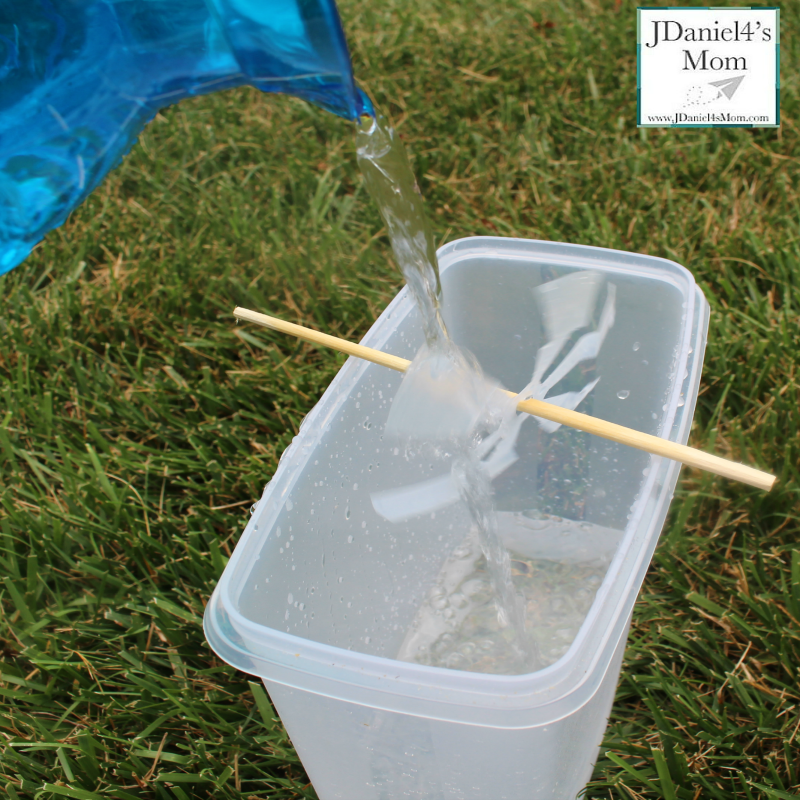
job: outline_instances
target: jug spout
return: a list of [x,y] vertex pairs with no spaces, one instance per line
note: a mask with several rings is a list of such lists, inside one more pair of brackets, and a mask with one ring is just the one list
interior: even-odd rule
[[334,0],[274,0],[268,3],[261,0],[206,0],[216,22],[248,83],[264,91],[286,93],[301,97],[339,115],[352,119],[364,114],[373,115],[373,109],[368,97],[354,83],[349,54]]
[[21,262],[48,231],[60,225],[130,149],[144,126],[160,109],[187,96],[203,94],[248,84],[263,91],[295,95],[348,119],[374,114],[368,97],[356,87],[344,35],[334,0],[157,0],[122,2],[115,0],[0,0],[0,275]]

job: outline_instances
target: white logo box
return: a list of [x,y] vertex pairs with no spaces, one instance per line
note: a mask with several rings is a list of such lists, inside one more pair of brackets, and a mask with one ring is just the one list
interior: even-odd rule
[[643,8],[638,8],[637,43],[638,126],[643,127],[777,127],[780,122],[779,109],[780,13],[778,8]]

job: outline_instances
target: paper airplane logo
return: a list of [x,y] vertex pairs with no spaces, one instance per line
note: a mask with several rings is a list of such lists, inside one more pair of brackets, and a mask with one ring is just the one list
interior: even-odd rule
[[709,86],[716,87],[719,91],[718,97],[722,97],[723,95],[730,100],[739,87],[745,76],[743,75],[736,77],[722,80],[714,82],[710,82]]

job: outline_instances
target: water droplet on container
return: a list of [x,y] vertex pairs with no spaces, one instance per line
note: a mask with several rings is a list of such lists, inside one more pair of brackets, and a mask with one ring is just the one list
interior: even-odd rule
[[286,506],[287,510],[289,511],[293,510],[293,502],[289,499],[287,499]]
[[337,582],[341,584],[343,581],[343,577],[341,576],[340,575]]
[[258,504],[258,502],[256,502],[252,504],[250,508],[250,513],[252,516],[255,512],[257,508]]
[[517,341],[521,341],[522,340],[522,336],[519,334],[515,334],[513,338]]
[[677,405],[679,408],[684,406],[685,404],[685,399],[683,395],[682,394],[679,398]]
[[348,544],[351,544],[353,541],[353,537],[351,534],[347,539]]
[[287,601],[289,605],[293,604],[294,601],[292,593],[289,593]]
[[625,389],[618,391],[616,396],[620,399],[622,400],[627,399],[630,395],[630,391],[626,389]]
[[632,348],[634,352],[639,350],[641,346],[639,342],[634,342],[633,346]]
[[349,505],[348,505],[345,510],[345,517],[348,521],[350,518],[351,514]]

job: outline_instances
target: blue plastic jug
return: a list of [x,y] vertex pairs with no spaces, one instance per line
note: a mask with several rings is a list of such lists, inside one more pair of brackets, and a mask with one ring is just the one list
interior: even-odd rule
[[350,120],[373,112],[368,97],[355,86],[347,47],[334,0],[0,0],[0,275],[22,262],[49,230],[60,225],[128,151],[145,125],[160,109],[183,98],[246,84],[265,91],[296,95]]

